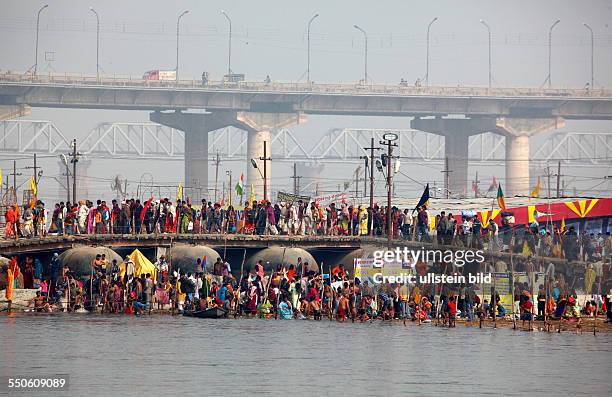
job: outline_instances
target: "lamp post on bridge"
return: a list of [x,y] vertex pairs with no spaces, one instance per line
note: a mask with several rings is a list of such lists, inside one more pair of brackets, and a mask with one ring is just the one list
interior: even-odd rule
[[96,26],[96,71],[97,81],[101,80],[100,79],[99,72],[99,40],[100,26],[100,22],[99,15],[94,8],[90,6],[89,8],[92,13],[96,16],[97,25]]
[[552,83],[551,82],[551,70],[552,48],[552,32],[554,28],[560,21],[558,18],[550,27],[549,29],[548,42],[548,74],[547,79],[548,83],[548,87],[551,88]]
[[310,83],[310,36],[311,26],[313,22],[319,15],[318,13],[311,17],[311,18],[308,23],[307,30],[307,83]]
[[438,19],[438,17],[434,17],[428,25],[427,29],[426,50],[426,73],[425,77],[426,85],[429,85],[429,62],[430,56],[429,52],[430,44],[430,31],[431,27]]
[[231,62],[232,42],[232,23],[231,19],[227,13],[223,10],[221,10],[221,12],[225,17],[227,20],[229,24],[229,28],[228,59],[228,75],[232,75]]
[[185,10],[179,15],[177,19],[176,30],[176,69],[175,67],[176,75],[175,77],[177,83],[179,79],[179,36],[180,30],[179,30],[181,18],[188,13],[189,13],[189,10]]
[[592,29],[587,23],[583,23],[583,26],[588,29],[590,33],[591,43],[591,75],[590,88],[594,90],[594,34]]
[[487,22],[482,19],[480,19],[480,23],[486,27],[488,34],[488,86],[489,90],[491,88],[492,78],[492,73],[491,52],[491,31],[490,27],[487,23]]
[[37,73],[38,48],[39,40],[39,27],[40,15],[42,11],[48,7],[48,4],[43,5],[38,11],[37,16],[36,31],[35,50],[35,61],[33,69],[33,74],[36,75]]
[[368,72],[367,74],[368,54],[368,39],[366,31],[357,25],[354,25],[354,28],[362,32],[364,36],[365,41],[364,62],[364,75],[363,84],[366,85],[367,83],[367,78]]

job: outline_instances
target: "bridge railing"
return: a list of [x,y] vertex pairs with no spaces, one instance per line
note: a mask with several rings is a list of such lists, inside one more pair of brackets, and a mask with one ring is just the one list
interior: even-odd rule
[[612,90],[601,88],[595,89],[507,87],[449,86],[418,86],[402,83],[394,85],[388,84],[345,84],[293,82],[265,82],[243,81],[239,82],[209,81],[205,83],[196,79],[175,81],[153,80],[145,80],[141,77],[121,76],[104,76],[99,79],[94,76],[90,76],[79,74],[29,74],[6,72],[0,74],[0,84],[6,83],[52,85],[123,87],[177,90],[182,89],[229,91],[264,92],[277,93],[281,92],[292,93],[338,94],[363,95],[426,96],[452,96],[513,97],[592,98],[612,98]]

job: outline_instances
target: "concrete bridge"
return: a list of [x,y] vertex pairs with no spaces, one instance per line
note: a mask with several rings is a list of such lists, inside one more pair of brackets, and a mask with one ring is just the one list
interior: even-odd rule
[[[527,194],[529,190],[529,136],[564,126],[564,120],[612,120],[612,90],[457,87],[419,87],[404,85],[343,84],[228,82],[174,81],[155,81],[127,78],[100,78],[77,75],[35,75],[4,73],[0,77],[0,105],[63,108],[149,110],[151,121],[185,131],[185,186],[206,186],[208,181],[208,132],[231,126],[248,131],[247,160],[270,156],[270,147],[264,154],[264,142],[271,142],[271,130],[305,122],[308,114],[412,117],[411,128],[446,137],[445,155],[452,170],[449,191],[466,190],[469,136],[486,132],[500,134],[506,138],[506,194]],[[255,185],[257,197],[262,197],[263,185],[257,169],[248,166],[247,183]]]
[[387,239],[374,239],[355,237],[323,236],[312,237],[308,236],[276,236],[205,234],[142,234],[140,235],[100,235],[50,236],[43,238],[0,240],[0,256],[7,256],[32,253],[41,253],[55,251],[60,251],[81,246],[102,246],[112,248],[152,248],[161,247],[168,248],[175,244],[203,245],[213,247],[241,248],[263,249],[271,246],[290,247],[298,247],[306,249],[328,249],[355,250],[368,243],[372,244],[379,240],[382,245]]
[[[323,255],[338,257],[352,253],[366,252],[378,249],[384,250],[389,247],[387,238],[382,237],[354,236],[291,236],[281,235],[271,236],[224,234],[143,234],[139,235],[106,235],[48,236],[44,238],[39,238],[12,240],[0,240],[0,256],[9,257],[16,255],[28,255],[47,254],[84,246],[103,247],[118,249],[124,248],[131,249],[142,249],[169,248],[178,244],[201,245],[223,250],[225,248],[229,250],[244,249],[256,251],[271,247],[300,248],[309,251],[318,251]],[[422,249],[459,250],[465,250],[465,247],[455,246],[445,246],[434,243],[428,243],[398,239],[392,241],[391,248],[397,247],[418,250]],[[488,260],[494,259],[510,263],[511,258],[509,253],[483,250],[483,256]],[[565,259],[542,257],[536,257],[535,261],[546,265],[550,263],[562,266],[567,266],[569,262]],[[527,258],[521,254],[514,254],[514,260]],[[575,264],[586,265],[581,262],[571,262]],[[365,251],[356,251],[361,249]]]

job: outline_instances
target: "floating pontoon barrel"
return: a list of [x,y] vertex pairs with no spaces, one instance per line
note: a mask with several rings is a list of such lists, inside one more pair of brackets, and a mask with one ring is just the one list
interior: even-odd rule
[[339,259],[338,264],[343,264],[346,270],[352,273],[354,259],[358,259],[373,258],[374,254],[373,254],[377,249],[373,247],[371,248],[360,248],[350,252],[344,256]]
[[59,259],[62,266],[67,264],[72,272],[79,276],[88,276],[91,272],[91,266],[97,254],[105,254],[107,260],[111,263],[114,258],[120,263],[122,260],[121,256],[111,249],[104,247],[76,247],[68,250],[59,255]]
[[186,245],[178,244],[173,246],[170,253],[172,262],[173,269],[180,268],[181,272],[195,272],[197,259],[202,259],[206,255],[206,267],[209,273],[213,271],[213,266],[219,256],[218,252],[208,246],[198,245]]
[[311,270],[318,271],[319,267],[313,256],[307,251],[303,249],[290,247],[286,248],[277,246],[266,248],[253,254],[247,259],[246,264],[252,268],[259,260],[263,260],[264,270],[267,271],[274,269],[281,263],[288,267],[292,264],[295,265],[298,258],[301,258],[303,262],[308,262],[309,268]]

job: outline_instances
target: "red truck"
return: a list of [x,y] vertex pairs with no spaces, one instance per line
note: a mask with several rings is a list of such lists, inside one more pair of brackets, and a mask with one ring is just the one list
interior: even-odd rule
[[144,73],[143,80],[151,80],[168,81],[172,81],[176,80],[176,70],[152,70]]

